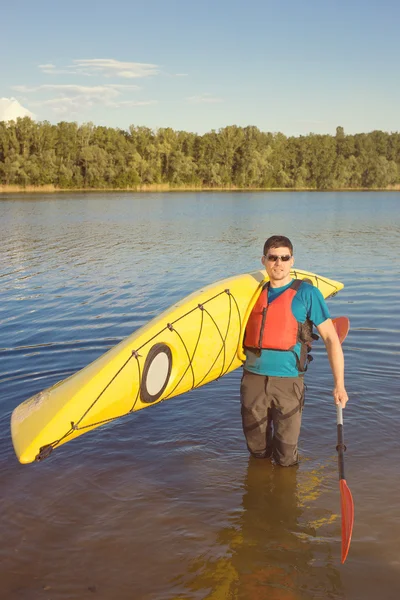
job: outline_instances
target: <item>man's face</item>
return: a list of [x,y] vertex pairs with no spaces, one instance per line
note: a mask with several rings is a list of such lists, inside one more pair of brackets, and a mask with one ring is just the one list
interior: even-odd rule
[[[269,248],[266,256],[263,256],[262,261],[263,265],[264,265],[271,282],[275,282],[279,283],[283,286],[291,280],[290,271],[294,263],[294,259],[289,248],[285,247],[279,247],[277,248]],[[291,257],[287,260],[282,260],[282,258]]]

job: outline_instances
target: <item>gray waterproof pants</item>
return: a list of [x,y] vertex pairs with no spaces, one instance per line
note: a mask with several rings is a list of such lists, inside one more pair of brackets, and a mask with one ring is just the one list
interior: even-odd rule
[[275,462],[282,466],[290,466],[298,463],[298,440],[300,432],[302,411],[304,403],[304,381],[302,377],[270,377],[254,374],[244,370],[240,389],[242,422],[248,448],[251,454],[256,457],[261,458],[272,456]]

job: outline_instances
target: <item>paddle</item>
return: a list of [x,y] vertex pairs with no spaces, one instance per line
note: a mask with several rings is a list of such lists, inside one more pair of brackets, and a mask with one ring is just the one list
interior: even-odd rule
[[333,319],[332,321],[338,335],[341,345],[345,339],[346,338],[349,331],[350,326],[350,322],[348,318],[343,316]]
[[343,423],[342,404],[337,404],[337,429],[338,443],[337,447],[338,455],[339,477],[341,500],[341,516],[342,520],[341,524],[342,536],[341,562],[344,563],[347,557],[350,546],[354,520],[354,505],[352,495],[345,479],[344,468],[344,452],[347,448],[344,444],[343,431]]
[[[345,561],[349,551],[352,534],[354,519],[354,505],[352,495],[345,479],[344,468],[344,451],[347,449],[344,443],[343,428],[343,418],[342,405],[337,403],[337,436],[338,442],[337,446],[338,456],[339,478],[341,501],[341,520],[342,540],[341,559],[342,565]],[[349,330],[350,323],[348,317],[338,317],[332,321],[342,344]]]

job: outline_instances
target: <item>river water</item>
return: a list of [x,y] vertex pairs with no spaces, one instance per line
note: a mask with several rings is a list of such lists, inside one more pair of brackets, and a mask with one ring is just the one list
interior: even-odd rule
[[[379,192],[345,193],[181,193],[161,194],[106,193],[0,196],[0,283],[0,487],[0,599],[18,599],[219,600],[398,599],[400,595],[399,407],[400,313],[400,194]],[[296,266],[343,282],[346,288],[327,303],[333,316],[348,315],[352,327],[345,342],[346,384],[350,399],[344,415],[346,478],[355,502],[355,522],[350,553],[344,566],[340,562],[340,503],[336,448],[336,412],[331,398],[332,378],[323,344],[317,343],[309,373],[300,447],[301,466],[288,470],[249,458],[241,430],[239,393],[240,369],[211,384],[98,429],[59,448],[44,462],[20,466],[13,452],[9,426],[11,411],[28,397],[79,370],[186,294],[226,276],[259,269],[263,242],[272,233],[288,234],[295,246]]]

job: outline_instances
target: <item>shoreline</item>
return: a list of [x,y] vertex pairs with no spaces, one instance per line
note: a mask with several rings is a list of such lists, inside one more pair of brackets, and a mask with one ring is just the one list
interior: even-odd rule
[[338,188],[320,189],[303,187],[301,188],[241,188],[234,186],[218,187],[196,186],[183,186],[175,187],[168,184],[149,184],[132,187],[118,188],[59,188],[53,185],[33,186],[5,185],[0,185],[0,194],[29,193],[43,193],[47,194],[64,193],[68,192],[72,193],[83,192],[128,192],[132,193],[153,192],[159,192],[163,193],[170,192],[220,192],[224,191],[229,192],[267,192],[286,191],[301,192],[305,191],[314,192],[347,192],[352,191],[356,192],[365,191],[400,191],[400,184],[388,186],[384,188]]

